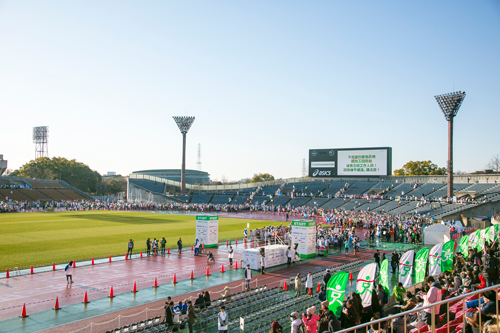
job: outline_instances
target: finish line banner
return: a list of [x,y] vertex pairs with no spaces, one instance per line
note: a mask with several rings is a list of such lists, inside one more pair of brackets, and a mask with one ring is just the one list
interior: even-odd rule
[[380,148],[361,148],[339,149],[313,149],[309,150],[309,177],[314,178],[326,178],[340,176],[360,176],[364,177],[371,176],[383,176],[392,174],[392,147],[382,147]]

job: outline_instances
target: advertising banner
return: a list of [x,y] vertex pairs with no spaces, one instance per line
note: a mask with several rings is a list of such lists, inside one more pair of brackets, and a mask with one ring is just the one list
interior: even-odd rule
[[344,271],[343,272],[339,272],[332,276],[328,282],[326,292],[326,298],[329,303],[329,308],[337,318],[340,318],[344,299],[344,296],[349,274]]
[[468,257],[469,236],[469,235],[466,235],[460,239],[460,243],[459,247],[460,251],[465,259],[469,258]]
[[453,266],[453,258],[455,242],[456,241],[452,240],[445,243],[442,248],[441,263],[441,271],[443,272],[447,271],[451,271]]
[[374,283],[377,267],[377,263],[371,263],[361,269],[358,275],[356,287],[356,292],[361,296],[362,302],[363,307],[371,306],[373,287],[374,287]]
[[218,243],[218,216],[196,216],[196,238],[206,247],[217,247]]
[[382,262],[380,270],[380,282],[382,285],[384,289],[384,291],[388,294],[386,295],[391,295],[390,291],[389,290],[388,271],[388,260],[386,259]]
[[415,283],[420,283],[424,281],[426,274],[427,263],[429,255],[429,248],[421,248],[423,249],[419,250],[416,256],[415,263],[416,274],[415,277]]
[[401,257],[399,265],[399,282],[401,282],[402,283],[404,288],[408,288],[413,285],[412,284],[413,262],[415,253],[413,249],[409,251],[405,252]]
[[443,243],[439,243],[434,246],[430,251],[429,258],[429,275],[431,276],[435,276],[440,274],[441,272],[441,266],[440,262],[441,262]]
[[295,243],[298,243],[297,253],[300,257],[304,258],[313,257],[316,255],[316,221],[292,221],[291,227],[292,245],[292,249]]

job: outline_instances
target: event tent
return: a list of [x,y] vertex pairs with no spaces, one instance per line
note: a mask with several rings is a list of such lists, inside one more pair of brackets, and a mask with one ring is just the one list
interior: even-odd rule
[[424,229],[424,244],[427,245],[431,245],[440,243],[444,243],[450,240],[450,229],[444,225],[439,223],[432,225]]

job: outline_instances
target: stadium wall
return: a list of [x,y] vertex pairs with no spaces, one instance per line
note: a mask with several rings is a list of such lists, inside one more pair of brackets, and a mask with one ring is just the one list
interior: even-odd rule
[[159,194],[153,193],[133,184],[127,183],[127,202],[138,202],[145,203],[152,202],[165,204],[178,203],[180,202]]
[[500,200],[497,201],[484,203],[475,207],[470,208],[459,212],[448,215],[442,217],[442,220],[448,220],[446,221],[452,220],[454,221],[459,220],[463,222],[464,218],[468,218],[482,216],[491,216],[491,217],[500,212]]

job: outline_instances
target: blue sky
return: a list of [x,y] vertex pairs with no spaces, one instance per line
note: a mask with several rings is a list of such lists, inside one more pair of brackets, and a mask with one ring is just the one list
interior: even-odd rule
[[299,177],[309,148],[393,147],[393,170],[410,160],[430,160],[445,167],[447,152],[447,125],[433,96],[455,90],[466,90],[467,96],[455,121],[455,170],[471,171],[483,169],[492,156],[500,152],[498,95],[500,88],[500,1],[479,1],[88,1],[0,1],[0,152],[14,169],[34,158],[34,146],[31,141],[32,126],[50,126],[49,154],[78,160],[103,174],[111,170],[125,175],[136,170],[181,167],[181,135],[172,119],[173,115],[193,115],[197,118],[188,135],[187,167],[195,169],[199,142],[202,150],[202,168],[216,179],[236,180],[266,171],[277,177]]

